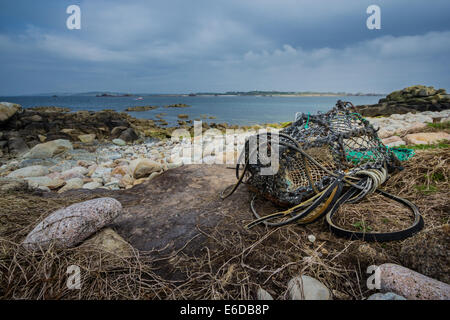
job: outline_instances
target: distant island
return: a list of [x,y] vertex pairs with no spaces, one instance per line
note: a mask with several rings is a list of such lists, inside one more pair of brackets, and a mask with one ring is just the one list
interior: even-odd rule
[[365,93],[359,92],[355,93],[341,92],[326,92],[304,91],[264,91],[255,90],[251,91],[235,91],[219,92],[175,93],[127,93],[119,92],[97,91],[74,93],[63,93],[59,92],[27,94],[22,96],[49,96],[55,98],[67,96],[80,96],[109,97],[137,97],[154,96],[177,97],[213,96],[264,96],[287,97],[316,96],[384,96],[387,94],[377,93]]
[[131,94],[124,94],[108,93],[103,93],[99,94],[96,94],[96,97],[131,97],[135,95]]
[[[138,95],[159,96],[187,96],[191,97],[196,96],[270,96],[275,96],[279,97],[282,96],[287,97],[310,96],[384,96],[384,94],[376,93],[365,93],[357,92],[359,93],[336,92],[323,92],[303,91],[299,92],[289,91],[257,91],[239,91],[215,92],[182,93],[178,94],[166,94],[162,93],[156,94],[140,94]],[[138,94],[133,94],[113,93],[107,92],[109,93],[99,93],[95,95],[98,97],[121,97],[134,96]]]
[[286,91],[248,91],[244,92],[240,91],[231,91],[223,93],[201,93],[189,94],[190,96],[195,95],[212,95],[217,96],[222,95],[245,96],[294,96],[292,97],[299,96],[383,96],[386,94],[374,93],[365,93],[357,92],[359,93],[336,92],[322,92],[304,91],[300,92]]

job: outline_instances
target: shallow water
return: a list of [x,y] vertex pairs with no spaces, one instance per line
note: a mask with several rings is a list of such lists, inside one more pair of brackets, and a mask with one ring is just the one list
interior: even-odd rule
[[[201,119],[203,115],[216,117],[216,119],[203,119],[203,121],[220,123],[225,122],[229,124],[246,125],[281,122],[293,120],[296,112],[313,113],[330,110],[335,104],[337,100],[351,101],[354,105],[369,104],[377,103],[381,96],[344,96],[322,97],[281,97],[259,96],[142,96],[144,100],[136,100],[136,97],[106,97],[84,96],[18,96],[16,97],[0,97],[0,101],[6,101],[20,104],[25,108],[37,106],[54,106],[67,107],[74,111],[86,110],[95,111],[106,109],[112,109],[120,112],[132,106],[156,105],[161,107],[153,110],[142,112],[129,112],[133,117],[149,119],[158,119],[154,116],[160,113],[167,113],[161,117],[171,125],[176,124],[178,114],[188,114],[190,119]],[[163,108],[163,105],[182,103],[192,106],[187,108]]]

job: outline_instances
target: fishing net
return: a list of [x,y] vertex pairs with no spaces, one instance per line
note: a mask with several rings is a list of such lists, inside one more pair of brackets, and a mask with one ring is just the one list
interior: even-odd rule
[[[310,223],[325,215],[332,229],[338,235],[369,240],[385,241],[403,238],[418,231],[423,225],[423,220],[414,204],[378,189],[394,171],[402,170],[401,163],[414,155],[413,150],[389,148],[384,145],[378,136],[375,128],[358,113],[354,112],[353,105],[349,102],[338,101],[335,107],[327,113],[320,113],[316,115],[302,114],[288,127],[276,134],[270,133],[256,135],[247,140],[239,161],[244,163],[242,174],[239,163],[236,168],[238,183],[224,197],[231,195],[242,181],[256,194],[251,203],[251,209],[257,219],[248,226],[252,227],[261,223],[271,226],[279,226],[295,222],[301,224]],[[360,201],[367,195],[374,192],[379,192],[407,206],[414,212],[415,220],[411,228],[388,234],[364,234],[348,231],[334,225],[331,218],[334,212],[344,203],[354,203]],[[254,209],[254,199],[259,195],[288,209],[262,217]],[[278,160],[278,168],[270,174],[261,173],[274,163],[267,162],[269,158]]]

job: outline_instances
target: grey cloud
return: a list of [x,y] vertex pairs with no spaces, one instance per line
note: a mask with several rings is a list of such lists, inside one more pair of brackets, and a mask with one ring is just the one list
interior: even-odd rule
[[[217,1],[195,0],[148,1],[138,0],[128,2],[98,0],[79,2],[82,9],[82,30],[70,31],[65,28],[64,1],[58,2],[58,10],[48,10],[46,3],[41,2],[42,8],[33,3],[26,8],[40,12],[33,21],[29,12],[24,13],[28,20],[11,32],[17,22],[4,13],[0,13],[0,56],[4,73],[11,76],[0,79],[0,94],[13,94],[46,91],[77,91],[108,90],[142,92],[171,92],[249,90],[302,90],[377,91],[387,92],[405,85],[420,83],[449,88],[447,59],[449,55],[450,23],[443,17],[450,4],[440,0],[433,2],[433,10],[424,2],[400,0],[394,2],[379,0],[382,10],[382,30],[370,31],[365,27],[365,8],[374,1],[361,0],[337,1],[297,1],[241,0]],[[11,4],[6,8],[19,16],[21,11]],[[52,17],[57,23],[43,23]]]

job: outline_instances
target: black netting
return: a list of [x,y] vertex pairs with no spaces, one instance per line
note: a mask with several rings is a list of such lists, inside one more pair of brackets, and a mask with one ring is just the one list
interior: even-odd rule
[[[248,164],[248,176],[246,182],[252,189],[261,193],[269,199],[283,205],[295,205],[327,187],[333,180],[333,176],[344,175],[351,176],[362,170],[371,169],[380,169],[384,167],[389,170],[398,165],[396,158],[390,150],[383,145],[372,125],[357,113],[353,112],[351,103],[338,101],[335,108],[328,112],[315,115],[303,114],[290,126],[280,131],[279,142],[279,171],[272,175],[260,175],[261,168],[268,165],[261,161],[257,152],[253,154],[257,160]],[[307,157],[290,146],[297,146],[307,153]],[[247,140],[246,149],[247,160],[251,151]],[[271,135],[268,136],[269,156],[271,148]]]

